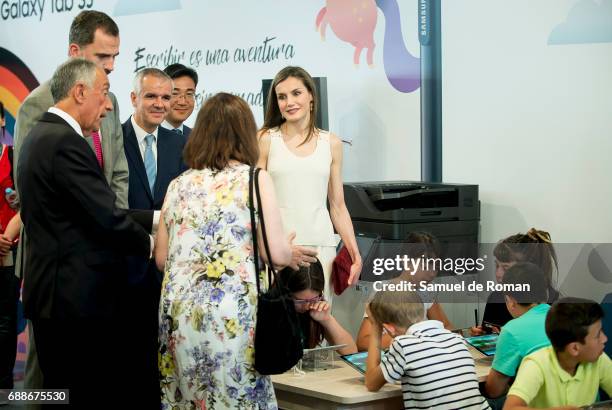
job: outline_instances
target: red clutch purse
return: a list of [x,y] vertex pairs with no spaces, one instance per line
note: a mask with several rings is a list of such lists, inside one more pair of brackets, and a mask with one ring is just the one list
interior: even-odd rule
[[345,289],[349,286],[348,283],[352,261],[348,249],[343,245],[332,264],[332,270],[331,279],[335,294],[338,295],[342,294]]

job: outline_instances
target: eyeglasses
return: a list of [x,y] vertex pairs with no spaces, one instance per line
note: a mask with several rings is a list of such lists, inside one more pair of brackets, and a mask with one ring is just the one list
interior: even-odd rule
[[195,98],[195,92],[191,91],[186,91],[188,92],[181,92],[183,93],[176,92],[172,92],[172,98],[179,99],[182,97],[183,98],[186,100],[194,100]]
[[301,306],[320,301],[324,300],[323,294],[309,299],[299,299],[293,298],[293,301],[296,306]]

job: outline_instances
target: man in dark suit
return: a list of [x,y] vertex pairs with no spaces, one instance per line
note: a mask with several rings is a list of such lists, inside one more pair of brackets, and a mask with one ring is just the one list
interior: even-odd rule
[[112,408],[114,397],[110,392],[116,388],[116,372],[123,361],[119,353],[123,340],[117,333],[118,306],[128,277],[123,254],[141,255],[144,259],[151,256],[152,238],[126,212],[115,207],[116,197],[109,185],[94,153],[83,137],[100,128],[101,119],[113,108],[108,93],[109,84],[106,73],[90,61],[75,57],[58,67],[49,85],[55,103],[34,127],[23,143],[17,175],[22,199],[21,215],[28,238],[27,259],[28,272],[24,279],[23,297],[25,314],[32,322],[45,389],[70,389],[70,403],[77,408]]
[[[129,194],[128,198],[130,209],[155,210],[154,225],[155,229],[169,183],[186,169],[182,154],[186,139],[184,135],[176,133],[159,126],[165,118],[169,110],[172,92],[172,81],[162,70],[147,67],[136,74],[133,91],[131,97],[135,112],[123,125],[125,151],[129,168]],[[130,341],[125,345],[131,357],[131,366],[125,368],[125,376],[135,383],[130,388],[132,394],[141,398],[141,408],[159,408],[160,404],[159,376],[157,363],[158,310],[161,287],[161,273],[157,270],[154,261],[141,257],[131,257],[129,261],[129,297],[125,301],[125,338]]]
[[169,111],[165,121],[161,125],[165,128],[185,135],[187,138],[192,130],[183,123],[185,122],[193,112],[195,104],[196,89],[198,82],[198,76],[195,70],[178,63],[166,67],[164,71],[173,81],[173,88]]
[[[119,53],[120,38],[118,25],[105,13],[93,10],[86,10],[79,13],[72,21],[69,32],[68,56],[81,57],[93,62],[109,75],[114,69],[115,60]],[[99,163],[111,188],[116,195],[117,206],[128,209],[128,167],[123,145],[123,138],[118,104],[114,94],[108,93],[114,109],[103,118],[98,134],[84,135],[91,149],[99,155]],[[18,168],[21,148],[29,132],[42,116],[54,104],[48,80],[30,93],[20,106],[15,127],[14,144],[14,169]],[[24,384],[25,389],[41,389],[43,383],[36,356],[35,340],[28,324],[29,341]],[[15,269],[18,277],[28,270],[21,263],[24,259],[22,254],[26,238],[23,234],[20,239]],[[40,409],[40,404],[27,404],[30,410]],[[97,146],[102,150],[96,152]]]

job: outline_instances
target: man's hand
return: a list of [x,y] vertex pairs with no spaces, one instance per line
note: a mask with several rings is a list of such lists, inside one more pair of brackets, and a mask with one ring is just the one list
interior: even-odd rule
[[310,265],[312,263],[316,262],[316,258],[317,252],[314,250],[307,247],[297,245],[293,245],[293,241],[297,235],[293,232],[288,235],[288,239],[292,250],[292,257],[291,261],[289,265],[293,270],[299,270],[303,266],[305,267]]

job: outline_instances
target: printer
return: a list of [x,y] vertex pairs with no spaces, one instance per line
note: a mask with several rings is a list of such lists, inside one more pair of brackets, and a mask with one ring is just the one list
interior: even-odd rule
[[[438,239],[442,248],[442,257],[475,257],[478,253],[480,210],[478,194],[478,185],[420,182],[412,181],[391,181],[389,182],[356,182],[344,184],[344,193],[346,205],[352,220],[358,245],[364,261],[364,267],[369,266],[368,260],[377,257],[384,257],[397,253],[408,233],[418,231],[428,232]],[[381,278],[372,276],[367,267],[362,273],[361,279],[365,281],[373,281]],[[451,274],[443,271],[439,275]]]

